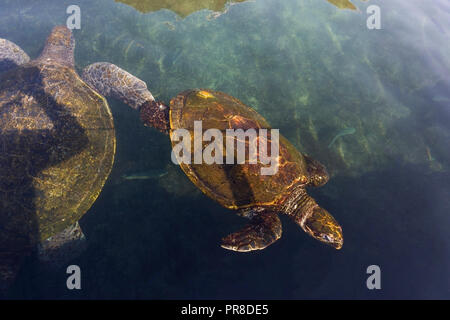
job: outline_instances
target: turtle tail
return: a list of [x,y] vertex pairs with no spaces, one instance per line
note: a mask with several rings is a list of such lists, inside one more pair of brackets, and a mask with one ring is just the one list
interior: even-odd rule
[[82,77],[85,82],[100,94],[106,97],[112,97],[120,100],[134,109],[138,109],[145,103],[154,101],[155,99],[147,88],[146,83],[124,70],[113,64],[105,62],[99,62],[87,66],[83,71]]
[[41,267],[47,269],[58,268],[66,264],[71,260],[81,255],[83,251],[87,248],[87,242],[84,234],[78,222],[76,222],[59,233],[41,242],[38,246],[38,257],[42,264]]

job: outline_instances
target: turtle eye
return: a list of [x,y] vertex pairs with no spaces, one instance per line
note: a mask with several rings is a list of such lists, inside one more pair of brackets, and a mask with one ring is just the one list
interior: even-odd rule
[[332,242],[333,238],[332,240],[332,237],[331,237],[327,234],[323,235],[322,238],[328,242]]

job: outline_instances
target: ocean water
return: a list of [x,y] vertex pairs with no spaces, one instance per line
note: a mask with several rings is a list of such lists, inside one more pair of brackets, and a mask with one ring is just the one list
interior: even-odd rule
[[[247,221],[203,195],[170,160],[170,143],[168,137],[140,123],[138,113],[117,100],[108,99],[114,118],[117,137],[117,153],[113,170],[100,196],[80,222],[90,244],[85,252],[71,261],[82,269],[82,290],[67,290],[65,268],[50,272],[42,271],[35,257],[28,258],[7,294],[7,298],[60,298],[187,299],[191,298],[314,299],[450,298],[450,4],[447,0],[421,1],[354,0],[355,10],[339,8],[349,6],[347,1],[305,0],[253,0],[228,4],[224,1],[49,1],[1,0],[0,5],[0,36],[16,43],[33,58],[39,54],[51,29],[66,22],[68,5],[77,4],[81,9],[81,30],[74,30],[76,67],[79,72],[93,62],[110,61],[145,81],[155,98],[167,102],[178,93],[190,88],[210,88],[228,93],[253,107],[298,148],[324,164],[332,177],[325,187],[310,190],[310,194],[340,222],[344,231],[344,247],[337,251],[314,240],[283,216],[283,237],[265,250],[251,253],[230,252],[218,246],[222,237],[241,228]],[[367,290],[367,266],[380,265],[382,290]],[[368,30],[366,7],[377,4],[381,10],[381,30]],[[141,172],[168,172],[148,179],[123,180],[122,176]]]

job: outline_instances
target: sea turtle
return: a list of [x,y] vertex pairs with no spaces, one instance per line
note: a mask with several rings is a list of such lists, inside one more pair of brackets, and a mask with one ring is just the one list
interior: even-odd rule
[[[241,252],[263,249],[281,237],[282,229],[278,213],[286,214],[306,232],[313,237],[338,249],[343,245],[342,229],[333,217],[307,194],[305,187],[312,186],[316,187],[324,185],[328,181],[329,177],[325,167],[315,160],[301,153],[286,139],[280,135],[279,142],[278,171],[272,175],[262,175],[260,169],[265,166],[259,159],[255,165],[247,161],[243,164],[197,163],[180,161],[181,156],[176,154],[176,159],[184,172],[195,185],[208,196],[227,208],[235,210],[240,215],[251,219],[250,223],[241,230],[222,239],[222,248]],[[169,134],[174,148],[178,143],[178,129],[186,130],[191,134],[188,143],[193,146],[195,122],[201,121],[203,130],[216,129],[223,133],[228,129],[271,129],[266,120],[253,109],[227,94],[206,89],[193,89],[181,93],[171,100],[169,106],[151,99],[139,107],[141,119],[146,126],[150,126]],[[262,141],[259,136],[256,140],[259,148]],[[88,73],[85,78],[94,86]],[[245,147],[248,151],[250,141],[246,140]],[[195,150],[191,148],[191,156]]]
[[[305,186],[322,186],[328,181],[329,177],[325,167],[315,160],[297,151],[287,139],[280,135],[278,145],[279,155],[276,160],[278,168],[275,174],[261,174],[261,168],[266,166],[259,157],[253,165],[248,157],[242,165],[233,160],[231,165],[224,160],[220,163],[187,163],[180,160],[179,154],[175,154],[182,169],[192,182],[208,196],[226,208],[237,210],[238,214],[252,220],[241,230],[222,238],[222,248],[242,252],[263,249],[281,237],[282,229],[278,213],[288,214],[305,232],[339,250],[343,244],[342,229],[333,217],[307,194]],[[195,121],[201,121],[203,131],[210,129],[219,129],[225,138],[229,129],[246,131],[250,129],[271,129],[267,121],[253,109],[247,106],[239,100],[225,93],[204,89],[195,89],[182,92],[171,100],[169,108],[160,102],[149,102],[140,107],[140,115],[145,125],[152,126],[169,133],[173,146],[180,144],[174,133],[181,128],[190,131],[190,147],[194,146]],[[257,146],[254,150],[262,147],[263,136],[259,135],[254,139]],[[249,156],[251,140],[245,139],[245,153]],[[272,136],[267,134],[266,143],[271,142]],[[192,148],[191,152],[192,156],[196,150]],[[241,138],[234,136],[234,141]],[[224,157],[228,150],[223,150]]]
[[163,9],[167,9],[174,12],[183,18],[195,12],[205,9],[210,10],[217,13],[223,11],[226,5],[230,5],[245,1],[245,0],[199,0],[189,0],[188,2],[178,1],[166,1],[144,0],[118,0],[117,2],[123,3],[133,7],[137,10],[143,13],[146,13]]
[[52,31],[40,56],[31,61],[24,51],[8,40],[0,39],[0,147],[0,286],[9,286],[23,259],[39,244],[39,255],[44,261],[62,258],[65,254],[82,246],[84,236],[77,222],[96,200],[112,168],[116,145],[113,117],[104,96],[115,96],[134,108],[153,98],[143,82],[115,65],[109,64],[100,68],[91,68],[90,79],[97,79],[97,85],[102,87],[103,97],[78,76],[74,66],[74,39],[70,30],[64,26],[57,26]]

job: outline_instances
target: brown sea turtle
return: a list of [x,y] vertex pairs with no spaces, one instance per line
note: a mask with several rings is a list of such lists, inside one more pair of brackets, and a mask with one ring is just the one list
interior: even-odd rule
[[167,1],[143,0],[117,0],[117,1],[128,5],[133,7],[137,10],[143,13],[146,13],[163,9],[167,9],[172,11],[184,18],[192,13],[205,9],[211,10],[214,12],[220,12],[224,10],[225,6],[245,1],[246,0],[200,0],[178,1],[171,0]]
[[[77,222],[96,200],[112,168],[116,144],[113,118],[106,99],[87,84],[77,73],[74,66],[74,41],[71,31],[65,27],[60,26],[53,29],[40,56],[31,61],[24,51],[8,40],[0,39],[0,152],[0,286],[11,282],[23,259],[39,244],[40,257],[45,260],[61,259],[67,253],[78,250],[82,245],[83,234]],[[104,79],[104,83],[97,82],[105,96],[115,96],[134,108],[153,98],[142,81],[114,65],[108,64],[106,68],[96,69],[96,73],[90,73],[90,79]]]
[[[222,247],[236,251],[247,251],[263,249],[281,237],[282,229],[278,213],[287,214],[306,232],[313,237],[338,249],[343,245],[342,229],[333,217],[316,203],[307,193],[305,188],[311,186],[318,187],[326,183],[330,177],[322,164],[297,151],[289,141],[280,135],[278,165],[278,171],[273,175],[262,175],[260,169],[265,166],[261,161],[251,165],[248,161],[241,165],[231,164],[186,163],[179,161],[182,169],[189,178],[200,190],[226,208],[236,210],[239,215],[250,218],[250,223],[241,230],[222,239]],[[153,127],[170,135],[173,147],[180,142],[174,136],[178,129],[187,130],[190,134],[189,145],[194,146],[194,127],[196,121],[201,121],[203,130],[216,129],[224,133],[229,129],[269,129],[270,127],[266,120],[253,109],[227,94],[210,90],[195,89],[186,91],[173,98],[168,107],[161,102],[150,100],[139,107],[141,118],[145,125]],[[96,73],[88,69],[84,75],[87,82],[102,92],[100,86],[90,79],[89,73]],[[247,150],[250,142],[246,141]],[[191,149],[191,156],[195,150]]]

